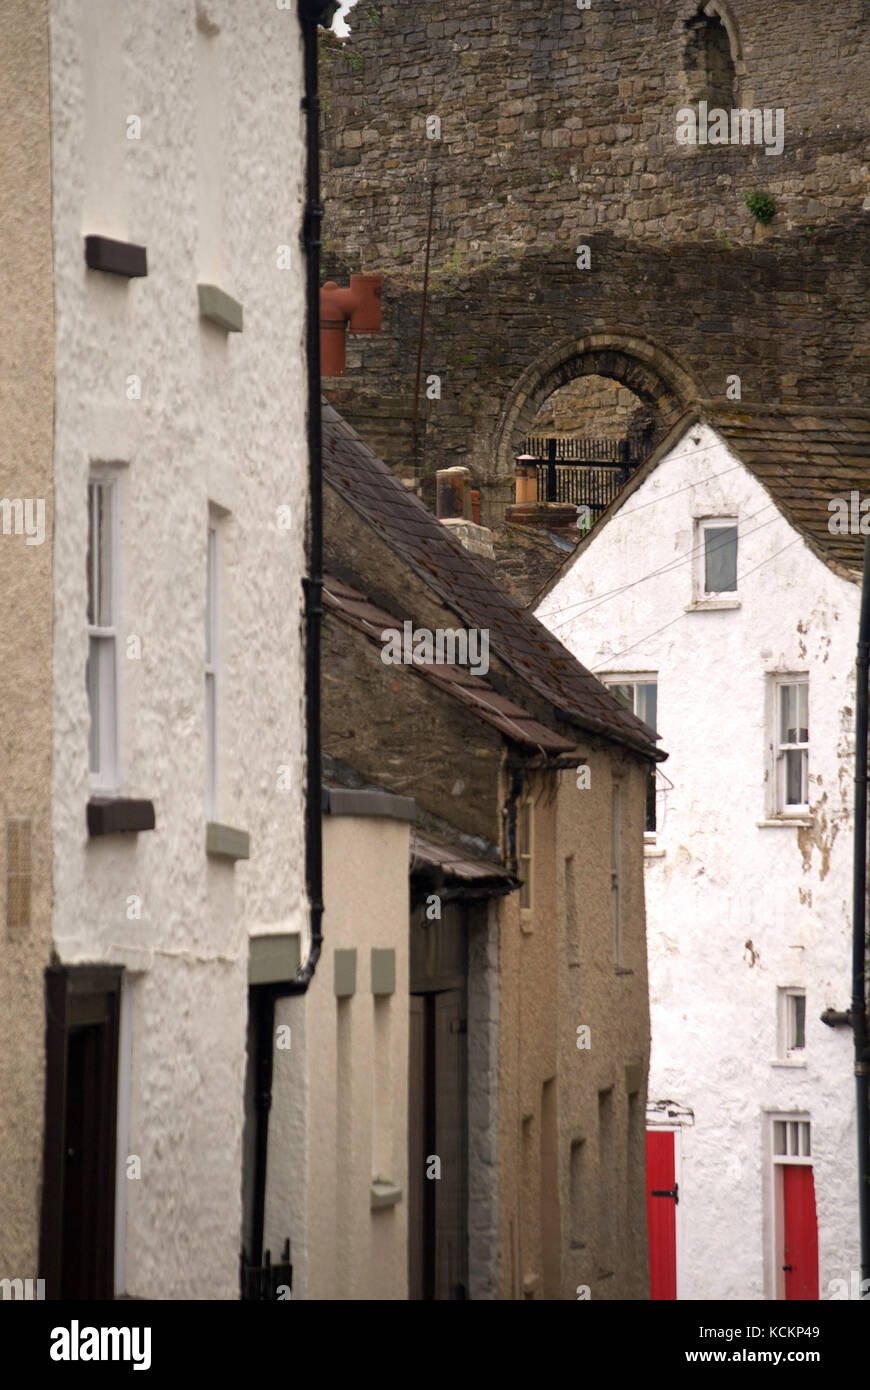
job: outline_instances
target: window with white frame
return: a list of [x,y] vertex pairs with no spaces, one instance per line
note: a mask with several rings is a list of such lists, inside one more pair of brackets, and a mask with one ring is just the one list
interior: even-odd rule
[[218,790],[218,534],[217,521],[210,520],[207,533],[205,636],[205,704],[206,726],[206,814],[209,819],[215,819]]
[[735,517],[702,518],[697,522],[696,543],[696,598],[701,601],[714,601],[719,598],[736,599],[738,585],[737,576],[738,524]]
[[804,1060],[806,1044],[806,994],[804,988],[792,987],[778,989],[778,1055],[781,1060],[800,1062]]
[[809,744],[808,733],[808,682],[806,675],[777,677],[775,681],[775,709],[774,768],[775,812],[780,815],[807,814],[809,810],[808,765]]
[[118,787],[118,685],[117,633],[118,578],[117,495],[115,479],[95,478],[89,481],[87,491],[88,513],[87,590],[88,649],[86,681],[90,716],[89,763],[92,788],[111,791]]
[[[604,676],[604,683],[619,702],[654,730],[657,726],[657,680],[652,675],[637,676]],[[646,797],[645,830],[650,834],[656,832],[656,773],[653,765],[649,772]]]
[[530,797],[526,797],[520,802],[518,818],[518,870],[521,881],[520,894],[520,908],[529,912],[532,907],[532,865],[533,843],[533,805]]
[[783,1161],[792,1162],[811,1159],[811,1136],[810,1121],[807,1119],[784,1117],[773,1119],[773,1152],[774,1162]]

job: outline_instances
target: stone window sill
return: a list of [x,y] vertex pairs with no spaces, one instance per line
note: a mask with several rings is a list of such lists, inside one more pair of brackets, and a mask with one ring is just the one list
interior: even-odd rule
[[233,861],[248,859],[250,855],[250,836],[247,832],[209,820],[206,824],[206,850],[207,854]]
[[805,1060],[776,1058],[771,1060],[770,1065],[774,1067],[793,1069],[801,1069],[806,1070],[807,1064]]
[[149,800],[120,797],[90,797],[87,806],[87,825],[89,836],[94,837],[120,833],[136,833],[155,829],[155,814],[153,802]]
[[742,601],[738,598],[733,599],[713,599],[697,600],[685,605],[684,612],[717,611],[739,609],[742,605]]
[[783,816],[756,821],[756,828],[777,828],[812,827],[814,822],[811,817],[801,816]]
[[659,859],[666,857],[666,850],[663,848],[659,848],[652,844],[644,844],[644,859]]
[[197,287],[200,316],[212,322],[227,332],[243,332],[243,306],[219,287],[211,284],[199,283]]
[[388,1180],[377,1179],[372,1182],[371,1189],[371,1210],[378,1210],[397,1205],[402,1199],[402,1188]]

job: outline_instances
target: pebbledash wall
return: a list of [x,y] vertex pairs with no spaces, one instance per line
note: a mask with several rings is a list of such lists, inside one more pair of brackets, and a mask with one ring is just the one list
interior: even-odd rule
[[[216,0],[120,5],[114,0],[51,0],[53,220],[57,330],[54,760],[53,768],[54,944],[62,963],[104,962],[125,967],[120,1068],[118,1290],[142,1297],[231,1299],[237,1297],[249,934],[305,931],[301,591],[306,484],[302,255],[299,249],[304,151],[299,103],[302,81],[300,28],[295,13]],[[113,471],[120,493],[120,614],[118,622],[121,791],[154,800],[155,831],[89,841],[84,818],[89,795],[86,608],[87,478],[97,464]],[[219,788],[215,819],[250,833],[249,863],[206,855],[204,645],[207,528],[210,504],[219,510]],[[131,281],[85,268],[83,236],[94,232],[147,246],[148,277]],[[232,334],[199,317],[197,281],[214,282],[244,305],[244,331]],[[141,1179],[125,1179],[125,1155],[141,1157]],[[125,659],[126,641],[141,640],[141,659]],[[281,245],[292,247],[291,269],[277,268]],[[280,529],[278,508],[291,507],[292,528]],[[139,138],[128,138],[132,115],[141,119]]]
[[38,1278],[39,1193],[44,1105],[44,972],[51,950],[51,833],[50,776],[52,749],[52,434],[54,383],[54,337],[52,281],[48,8],[44,2],[0,7],[0,147],[3,151],[4,196],[0,202],[0,289],[4,304],[4,331],[0,339],[0,499],[41,501],[45,507],[45,537],[39,545],[14,532],[14,514],[0,532],[0,744],[3,750],[0,780],[0,1150],[4,1159],[0,1192],[0,1278]]
[[[771,504],[770,497],[708,426],[699,425],[685,434],[611,520],[595,531],[541,603],[537,615],[598,675],[657,676],[658,730],[669,753],[658,797],[658,831],[647,845],[646,888],[652,1031],[649,1102],[671,1102],[681,1150],[677,1220],[678,1298],[753,1299],[775,1297],[774,1220],[770,1122],[780,1112],[809,1117],[819,1232],[820,1298],[857,1266],[854,1101],[851,1031],[819,1022],[825,1008],[844,1010],[850,998],[854,676],[859,588],[821,563]],[[811,817],[803,827],[772,822],[766,806],[771,680],[785,671],[809,673]],[[739,609],[683,612],[692,599],[691,565],[671,563],[693,547],[693,516],[728,515],[741,517]],[[777,990],[790,987],[807,990],[805,1065],[783,1065],[777,1046]],[[624,591],[621,586],[642,574],[654,576]],[[597,607],[591,599],[614,590],[614,596]]]
[[[743,398],[862,402],[870,382],[870,343],[863,304],[870,265],[870,183],[864,115],[870,90],[870,8],[864,0],[817,7],[800,0],[661,4],[656,0],[611,0],[580,11],[574,0],[480,0],[463,14],[440,0],[412,6],[395,0],[361,0],[350,13],[350,39],[324,35],[325,273],[333,279],[358,271],[384,275],[382,336],[348,337],[348,375],[327,381],[327,393],[370,443],[409,480],[429,486],[435,469],[468,462],[484,485],[484,522],[498,518],[511,486],[501,486],[539,402],[564,381],[590,368],[593,348],[629,349],[606,366],[628,386],[638,350],[654,367],[640,395],[666,415],[670,388],[683,406],[695,397],[724,398],[728,374],[740,374]],[[768,157],[762,145],[686,146],[676,141],[676,115],[699,90],[689,50],[703,8],[711,24],[721,18],[735,70],[735,105],[784,110],[784,151]],[[431,179],[437,180],[421,403],[421,446],[411,459],[411,426]],[[769,226],[756,222],[743,203],[746,191],[768,191],[778,210]],[[433,373],[441,378],[441,399],[428,399],[424,385]],[[591,267],[578,269],[577,247],[590,246]],[[440,121],[440,138],[427,139],[428,118]]]
[[[526,789],[532,809],[531,907],[522,909],[516,892],[498,901],[499,1034],[498,1175],[499,1225],[498,1297],[504,1299],[635,1300],[649,1297],[644,1185],[645,1105],[649,1047],[649,1021],[641,843],[647,769],[635,755],[592,741],[579,743],[590,780],[578,787],[576,768],[530,776]],[[618,781],[621,795],[621,951],[615,960],[611,852],[613,787]]]

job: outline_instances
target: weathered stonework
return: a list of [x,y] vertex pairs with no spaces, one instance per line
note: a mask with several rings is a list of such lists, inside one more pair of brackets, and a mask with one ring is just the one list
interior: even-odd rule
[[[479,0],[467,15],[438,0],[416,8],[384,0],[354,7],[349,41],[323,36],[326,275],[337,279],[350,271],[383,273],[383,334],[355,342],[346,379],[326,383],[327,393],[384,458],[429,494],[435,469],[467,463],[481,490],[481,522],[497,526],[511,497],[502,481],[540,404],[553,390],[585,371],[612,377],[635,392],[662,428],[696,398],[725,399],[727,377],[740,375],[742,399],[862,402],[870,384],[870,342],[864,309],[870,262],[867,207],[870,190],[863,112],[869,84],[870,6],[849,0],[835,8],[745,0],[711,6],[723,17],[737,106],[784,109],[783,154],[769,157],[761,145],[683,146],[675,138],[676,111],[724,81],[714,64],[702,82],[697,57],[697,0],[665,8],[652,0],[619,0],[581,12],[568,0],[542,7],[536,0]],[[412,458],[411,430],[431,179],[436,185],[417,454]],[[768,227],[754,220],[743,202],[747,190],[770,192],[778,211]],[[602,333],[621,348],[612,360],[602,359],[591,344]],[[441,399],[427,399],[424,382],[431,373],[441,376]],[[429,116],[440,119],[440,139],[426,138]],[[589,246],[589,269],[577,268],[579,246]]]
[[631,391],[602,377],[584,376],[566,384],[551,395],[539,408],[532,422],[531,435],[539,436],[583,438],[592,437],[619,440],[629,435],[641,435],[655,423],[652,415]]

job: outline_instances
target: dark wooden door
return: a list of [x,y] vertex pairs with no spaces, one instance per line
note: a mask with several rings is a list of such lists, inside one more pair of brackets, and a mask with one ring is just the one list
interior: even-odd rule
[[409,1297],[413,1299],[455,1300],[467,1298],[468,1269],[467,1160],[468,1135],[466,926],[465,909],[458,903],[445,904],[442,919],[428,923],[420,912],[412,916],[409,1075]]
[[106,1300],[114,1297],[114,1257],[119,996],[121,972],[92,969],[68,970],[49,970],[47,979],[46,1116],[40,1265],[49,1298]]
[[410,1007],[408,1131],[409,1135],[408,1200],[409,1296],[412,1300],[424,1299],[424,1254],[426,1219],[424,1215],[424,1194],[427,1145],[426,1118],[427,1074],[425,1060],[426,996],[410,995]]
[[437,1153],[441,1161],[441,1178],[433,1183],[435,1202],[434,1220],[435,1225],[434,1298],[440,1300],[464,1299],[467,1295],[467,1029],[465,990],[452,990],[429,997],[433,1013],[435,1084],[435,1132],[432,1152]]

